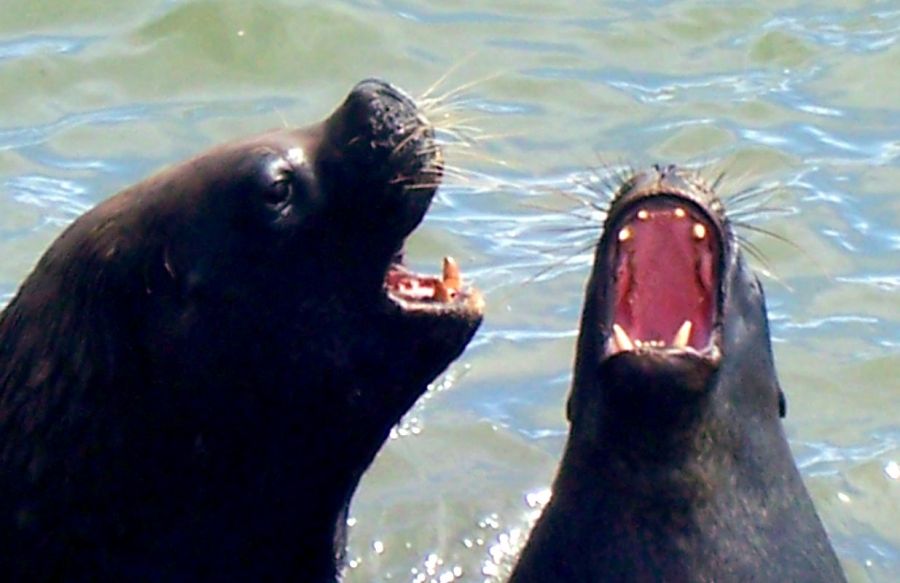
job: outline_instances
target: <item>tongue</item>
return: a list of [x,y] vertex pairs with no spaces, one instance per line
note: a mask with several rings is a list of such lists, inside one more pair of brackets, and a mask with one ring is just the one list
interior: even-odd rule
[[717,261],[717,240],[708,220],[674,201],[664,199],[645,203],[621,226],[617,236],[615,303],[613,320],[634,340],[671,345],[681,331],[678,344],[685,344],[683,335],[688,334],[687,345],[701,350],[708,342],[715,310],[715,268]]

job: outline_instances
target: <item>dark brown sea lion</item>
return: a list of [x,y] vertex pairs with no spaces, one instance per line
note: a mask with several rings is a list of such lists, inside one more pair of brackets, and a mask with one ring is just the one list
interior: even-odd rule
[[719,198],[696,174],[673,167],[656,167],[626,178],[612,200],[586,292],[571,395],[568,403],[569,437],[548,505],[531,535],[512,576],[511,582],[663,581],[668,582],[792,581],[844,581],[841,569],[793,461],[780,419],[785,407],[774,367],[762,286],[743,261],[737,239]]
[[212,149],[120,193],[78,219],[51,246],[0,317],[0,575],[6,581],[333,581],[340,566],[348,504],[358,481],[394,425],[441,371],[460,354],[482,320],[482,302],[477,292],[460,286],[458,268],[447,259],[442,278],[415,275],[401,265],[403,241],[424,217],[443,171],[432,128],[406,95],[382,81],[360,82],[331,117],[312,127],[272,132]]

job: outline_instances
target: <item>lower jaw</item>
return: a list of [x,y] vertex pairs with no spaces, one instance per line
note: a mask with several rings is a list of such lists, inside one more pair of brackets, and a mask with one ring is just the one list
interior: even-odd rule
[[612,382],[623,387],[629,392],[638,395],[645,392],[649,398],[653,394],[701,394],[707,390],[718,367],[719,360],[716,355],[702,355],[693,351],[639,350],[613,354],[602,359],[598,371],[605,384]]

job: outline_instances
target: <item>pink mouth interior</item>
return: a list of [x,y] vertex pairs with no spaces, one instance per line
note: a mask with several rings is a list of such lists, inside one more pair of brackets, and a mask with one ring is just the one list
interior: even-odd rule
[[663,347],[678,344],[677,334],[687,320],[692,322],[686,344],[682,336],[682,347],[688,346],[700,351],[708,346],[714,324],[716,306],[720,244],[716,229],[708,218],[689,204],[683,204],[676,199],[656,197],[637,204],[628,211],[628,218],[620,224],[612,239],[615,246],[615,288],[613,313],[610,324],[616,324],[627,334],[636,347]]
[[416,301],[421,301],[434,299],[436,294],[436,289],[439,279],[436,277],[426,276],[422,276],[408,272],[394,270],[389,273],[386,281],[389,288],[397,295],[406,299]]
[[445,266],[443,276],[433,276],[417,274],[407,269],[399,263],[395,263],[389,270],[385,280],[386,287],[393,295],[404,300],[413,302],[446,303],[455,299],[460,292],[461,281],[458,271],[454,274],[448,272]]

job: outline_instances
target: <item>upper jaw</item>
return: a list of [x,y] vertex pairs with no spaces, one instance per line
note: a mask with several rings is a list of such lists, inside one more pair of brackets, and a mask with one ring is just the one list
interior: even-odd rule
[[702,370],[714,370],[722,359],[722,299],[728,237],[718,199],[697,177],[671,168],[657,168],[634,177],[625,184],[612,205],[598,252],[598,259],[605,267],[604,289],[599,328],[605,340],[601,347],[601,361],[626,357],[619,365],[631,363],[630,367],[646,371],[650,368],[680,370],[689,362],[703,363]]
[[356,85],[344,101],[322,124],[321,135],[322,146],[316,161],[318,174],[325,183],[331,213],[340,217],[351,232],[363,234],[367,239],[380,241],[379,249],[386,263],[394,251],[402,248],[403,241],[424,219],[443,176],[443,153],[436,141],[434,128],[409,96],[389,83],[377,80],[366,80]]
[[341,105],[325,122],[326,132],[331,142],[342,152],[341,157],[356,172],[366,177],[366,182],[381,181],[389,185],[406,186],[422,182],[425,173],[435,185],[439,180],[443,162],[440,150],[436,145],[434,128],[410,97],[399,88],[380,80],[368,79],[356,85]]

